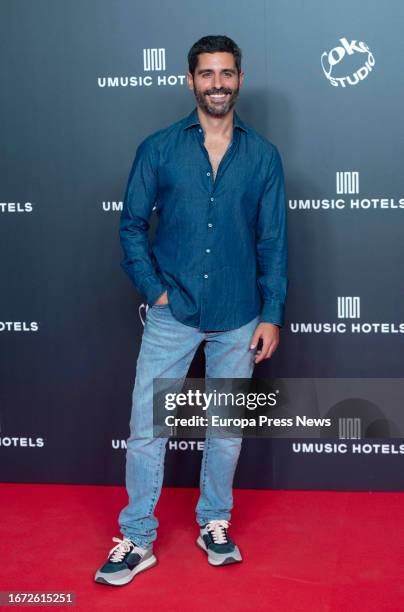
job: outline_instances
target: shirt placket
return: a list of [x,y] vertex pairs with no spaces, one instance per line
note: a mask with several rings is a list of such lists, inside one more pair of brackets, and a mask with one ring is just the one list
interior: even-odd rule
[[210,294],[209,273],[211,269],[212,259],[215,255],[215,249],[221,238],[217,235],[215,219],[217,215],[215,211],[218,205],[218,201],[215,195],[217,191],[217,186],[230,162],[235,152],[239,136],[238,131],[233,128],[233,134],[232,139],[221,160],[218,167],[216,178],[214,178],[213,169],[210,161],[208,152],[204,144],[204,137],[202,128],[198,127],[198,141],[200,145],[207,162],[205,173],[208,181],[208,208],[205,249],[205,256],[203,270],[200,272],[203,278],[202,290],[200,304],[200,317],[199,326],[202,330],[205,326],[205,315],[207,321],[211,320],[210,311],[213,307],[214,297]]

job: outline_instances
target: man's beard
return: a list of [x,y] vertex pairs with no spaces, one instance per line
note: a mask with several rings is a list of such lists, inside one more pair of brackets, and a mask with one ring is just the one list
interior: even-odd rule
[[[239,93],[239,87],[234,90],[230,90],[227,88],[222,88],[217,90],[211,89],[204,92],[197,90],[194,85],[193,90],[199,106],[210,116],[219,117],[226,115],[234,106]],[[211,102],[207,94],[212,94],[214,93],[221,93],[230,94],[225,98],[223,102]]]

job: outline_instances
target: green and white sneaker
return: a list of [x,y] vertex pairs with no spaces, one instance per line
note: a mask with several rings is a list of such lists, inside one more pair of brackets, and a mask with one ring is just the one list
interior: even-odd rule
[[120,542],[110,550],[108,554],[108,560],[96,573],[94,578],[96,582],[116,586],[122,586],[128,583],[140,572],[152,567],[157,564],[157,559],[153,553],[153,548],[144,549],[137,546],[128,538],[121,539],[113,537],[113,541]]
[[238,546],[232,541],[228,535],[227,530],[230,523],[226,520],[210,520],[207,524],[200,528],[200,535],[196,541],[197,545],[207,553],[209,564],[216,566],[234,563],[243,561]]

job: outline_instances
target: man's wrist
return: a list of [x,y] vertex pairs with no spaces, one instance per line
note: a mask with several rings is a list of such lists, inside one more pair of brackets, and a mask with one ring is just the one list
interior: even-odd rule
[[266,323],[270,323],[279,327],[280,329],[284,323],[284,305],[282,302],[275,300],[265,300],[263,304],[260,316],[260,322]]
[[276,323],[275,323],[268,321],[261,321],[259,322],[260,324],[271,325],[278,328],[279,329],[281,329],[282,326]]
[[149,306],[152,306],[157,302],[155,301],[159,300],[167,289],[167,288],[158,281],[156,284],[154,284],[148,288],[147,292],[148,293],[144,292],[146,299],[147,302]]
[[166,289],[154,303],[155,304],[161,304],[168,303],[168,292]]

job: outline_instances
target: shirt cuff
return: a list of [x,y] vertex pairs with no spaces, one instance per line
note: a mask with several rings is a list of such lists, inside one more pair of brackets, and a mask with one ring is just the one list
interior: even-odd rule
[[277,325],[281,328],[284,324],[284,304],[276,300],[266,300],[264,302],[260,316],[260,322],[271,323]]
[[141,291],[144,295],[149,306],[152,306],[155,302],[167,289],[167,287],[163,285],[157,277],[150,275],[152,276],[145,277],[142,282]]

